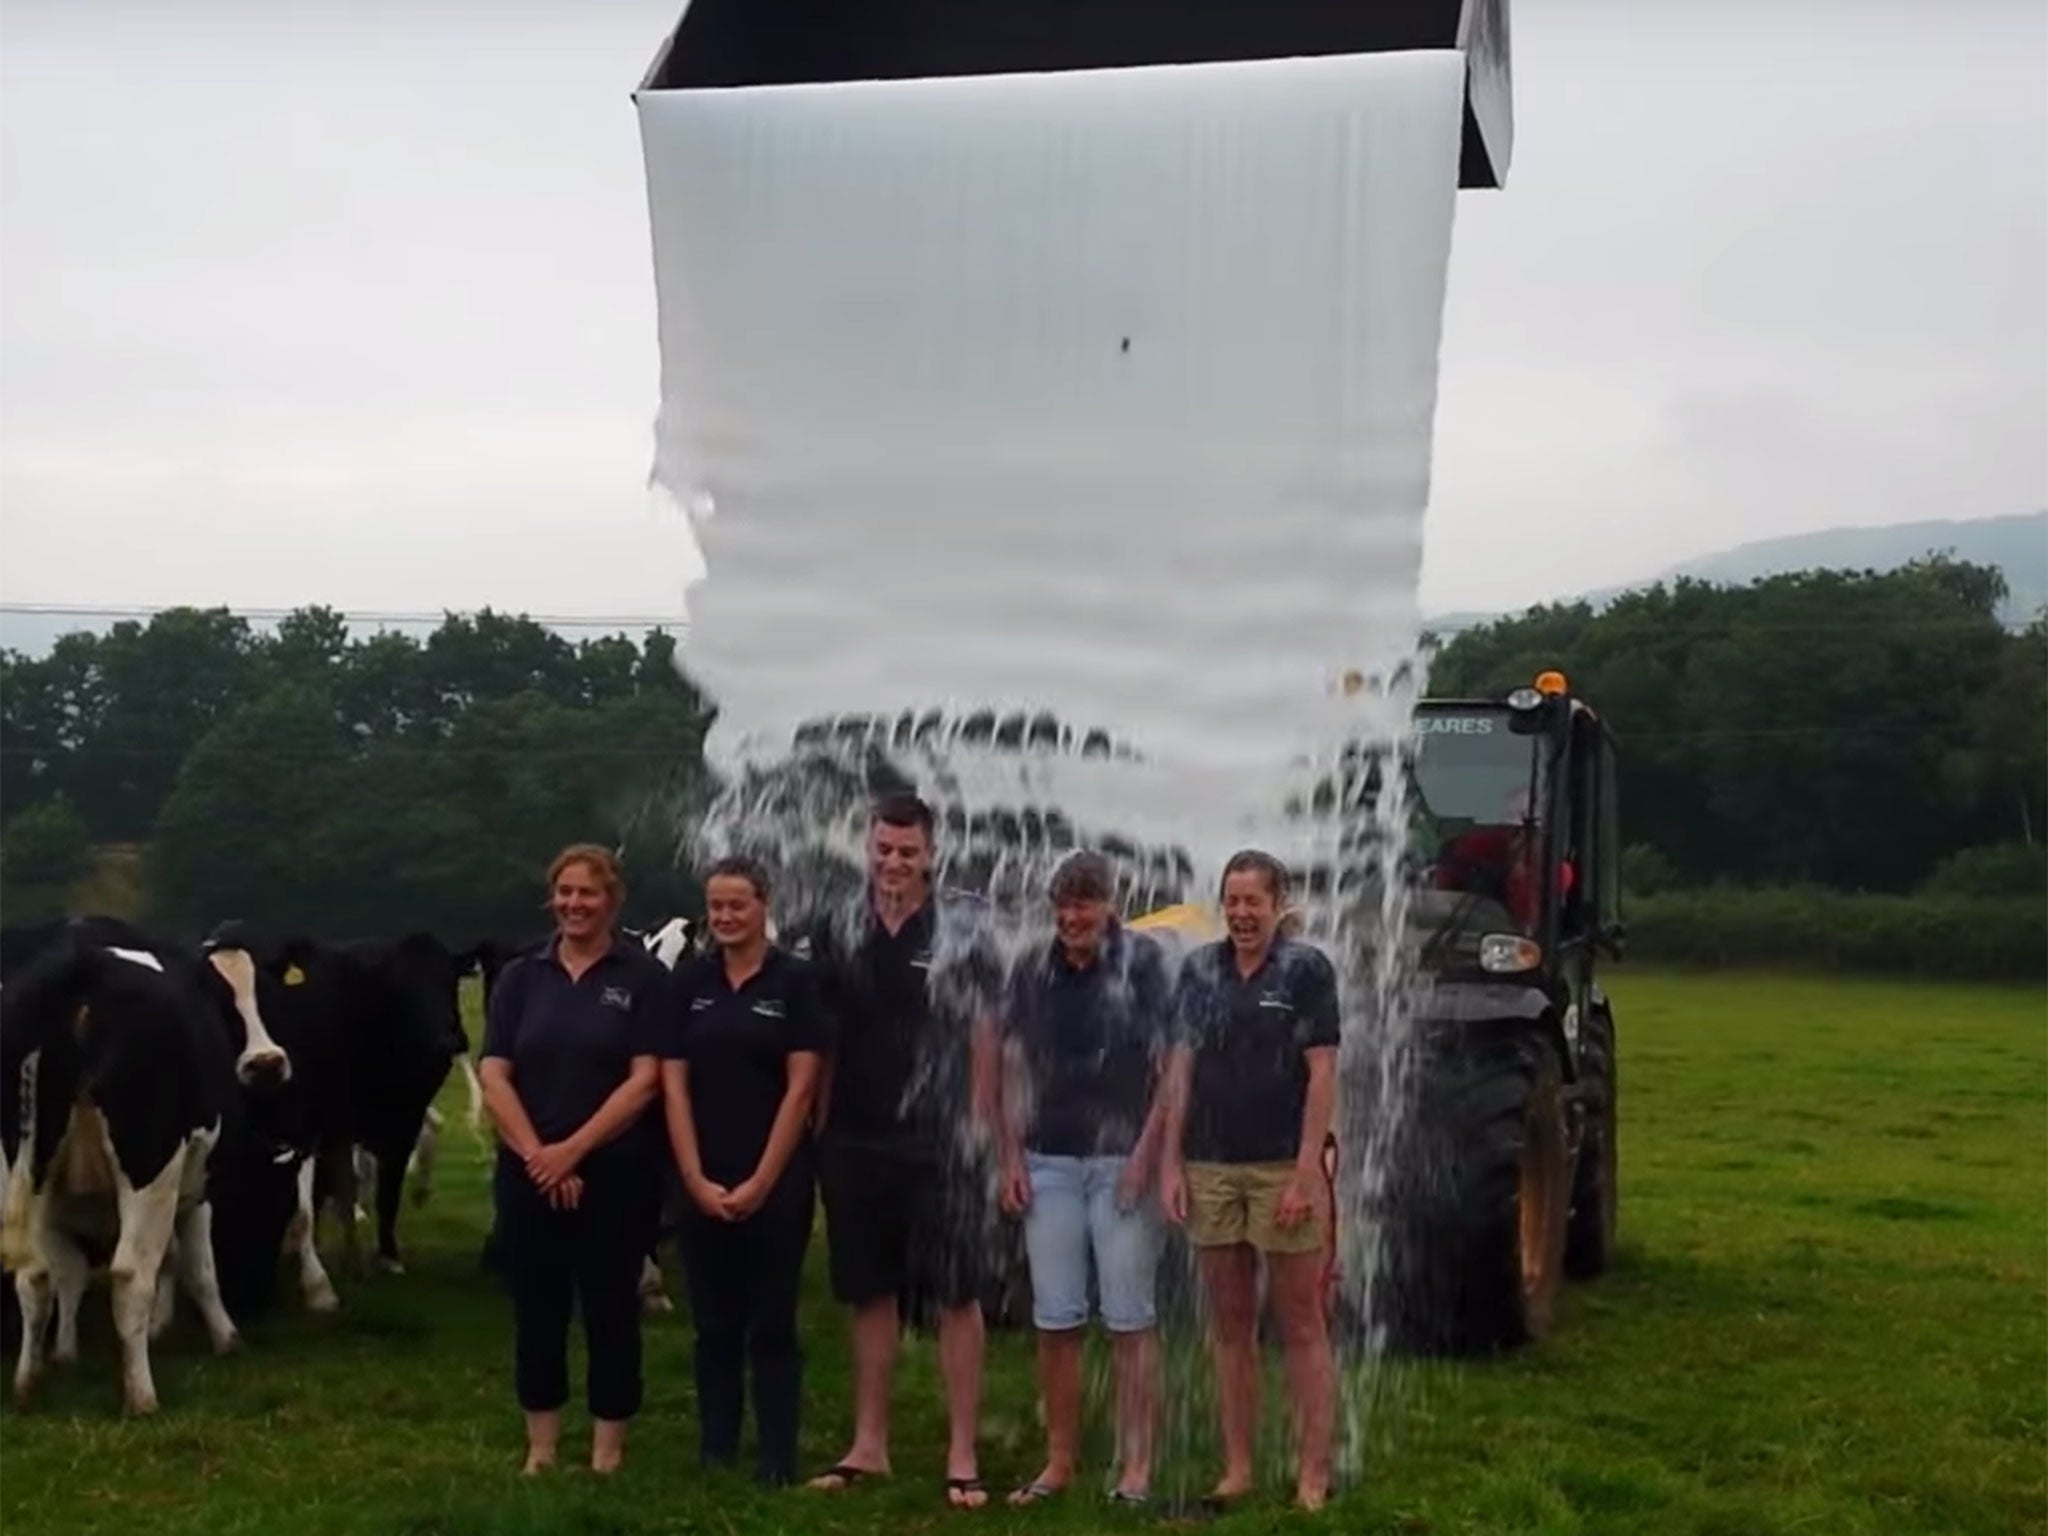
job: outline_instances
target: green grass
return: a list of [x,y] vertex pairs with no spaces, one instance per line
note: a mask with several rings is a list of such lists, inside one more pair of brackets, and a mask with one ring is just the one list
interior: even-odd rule
[[[1623,1080],[1623,1252],[1610,1277],[1570,1289],[1551,1339],[1509,1360],[1390,1370],[1361,1478],[1323,1522],[1289,1514],[1276,1468],[1267,1499],[1214,1529],[1426,1533],[1958,1536],[2048,1530],[2048,1012],[2039,989],[1617,972]],[[897,1480],[850,1495],[765,1494],[694,1469],[688,1327],[680,1315],[649,1326],[648,1403],[623,1477],[518,1479],[506,1307],[473,1266],[486,1209],[481,1155],[458,1139],[434,1206],[406,1216],[414,1272],[344,1285],[345,1315],[310,1319],[291,1304],[233,1360],[213,1361],[188,1321],[157,1352],[164,1412],[152,1422],[122,1422],[103,1290],[89,1298],[84,1361],[59,1375],[35,1413],[0,1419],[0,1522],[7,1532],[492,1533],[1087,1531],[1150,1528],[1085,1494],[1026,1514],[949,1515],[938,1495],[942,1422],[931,1346],[913,1340],[899,1381]],[[984,1468],[1000,1487],[1037,1469],[1027,1338],[992,1343]],[[806,1451],[821,1466],[841,1448],[849,1402],[840,1320],[814,1287]],[[1196,1487],[1206,1458],[1186,1447],[1165,1479]]]

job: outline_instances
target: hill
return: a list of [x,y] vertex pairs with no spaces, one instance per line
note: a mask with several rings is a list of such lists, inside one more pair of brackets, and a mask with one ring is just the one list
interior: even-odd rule
[[[1969,520],[1936,520],[1886,526],[1839,528],[1757,541],[1684,562],[1640,582],[1578,594],[1598,607],[1627,591],[1686,578],[1735,587],[1769,576],[1811,569],[1893,570],[1931,552],[1949,552],[1961,561],[1998,567],[2011,589],[1999,616],[2010,628],[2027,624],[2048,602],[2048,511],[2031,513]],[[1430,628],[1443,635],[1500,617],[1493,613],[1462,612],[1431,617]]]

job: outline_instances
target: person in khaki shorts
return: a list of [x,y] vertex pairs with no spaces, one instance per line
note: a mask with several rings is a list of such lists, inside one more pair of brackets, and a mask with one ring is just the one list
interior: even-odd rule
[[1328,1247],[1322,1155],[1334,1108],[1339,1017],[1335,971],[1321,951],[1279,932],[1290,881],[1285,867],[1269,854],[1247,849],[1226,864],[1221,893],[1227,938],[1192,952],[1183,965],[1174,1002],[1174,1038],[1166,1073],[1167,1121],[1160,1192],[1170,1218],[1185,1225],[1198,1252],[1216,1366],[1224,1470],[1209,1502],[1226,1507],[1252,1491],[1260,1373],[1257,1350],[1258,1269],[1263,1255],[1299,1434],[1297,1503],[1320,1510],[1329,1495],[1336,1380],[1320,1290]]

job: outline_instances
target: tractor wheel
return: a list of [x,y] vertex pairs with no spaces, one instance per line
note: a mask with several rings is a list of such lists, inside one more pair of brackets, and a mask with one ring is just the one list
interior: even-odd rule
[[1581,1146],[1574,1178],[1565,1254],[1566,1273],[1573,1279],[1591,1279],[1604,1273],[1612,1260],[1618,1216],[1618,1089],[1614,1027],[1611,1015],[1603,1008],[1589,1013],[1581,1039],[1580,1080],[1585,1119]]
[[1531,1035],[1489,1045],[1429,1074],[1409,1152],[1420,1161],[1404,1180],[1406,1210],[1395,1215],[1393,1332],[1402,1343],[1427,1353],[1477,1354],[1508,1349],[1543,1337],[1550,1325],[1561,1286],[1570,1192],[1561,1065],[1550,1041]]

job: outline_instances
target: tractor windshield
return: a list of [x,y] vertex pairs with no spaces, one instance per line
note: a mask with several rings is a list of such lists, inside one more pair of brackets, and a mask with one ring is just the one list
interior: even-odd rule
[[1474,924],[1532,932],[1540,914],[1543,886],[1538,737],[1513,733],[1505,708],[1426,706],[1417,714],[1413,788],[1412,852],[1423,867],[1424,894],[1415,916],[1463,928]]

